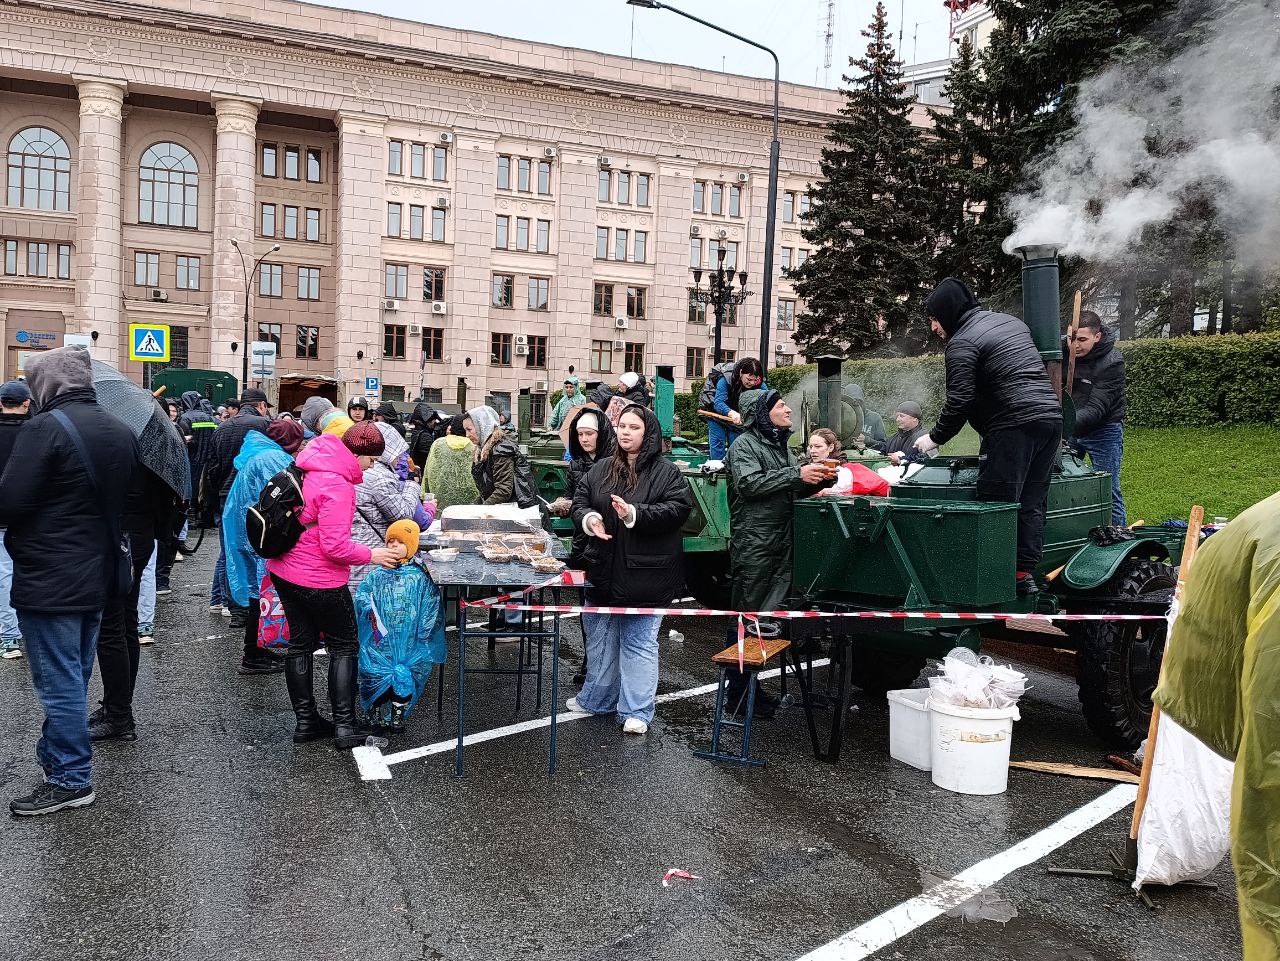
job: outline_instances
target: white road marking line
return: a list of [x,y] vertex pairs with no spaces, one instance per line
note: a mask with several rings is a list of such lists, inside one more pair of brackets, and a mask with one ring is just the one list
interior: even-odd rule
[[[428,745],[384,755],[377,746],[359,746],[352,751],[362,780],[391,780],[390,765],[432,756],[454,750],[457,745],[457,737]],[[464,745],[468,746],[548,727],[551,720],[550,715],[464,736]],[[702,696],[716,691],[718,683],[712,683],[656,696],[656,703],[661,704]],[[561,711],[557,719],[558,725],[593,716],[585,713]],[[760,679],[765,680],[780,676],[781,667],[760,672]],[[813,661],[814,668],[827,665],[830,659],[820,658]]]
[[883,913],[834,940],[804,955],[799,961],[861,961],[992,886],[1013,872],[1035,862],[1133,803],[1137,790],[1135,785],[1122,784],[1014,846],[974,865],[948,881]]

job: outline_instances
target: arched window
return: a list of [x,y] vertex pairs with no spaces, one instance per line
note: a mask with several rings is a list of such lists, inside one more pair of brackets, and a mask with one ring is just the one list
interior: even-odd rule
[[66,141],[52,130],[42,127],[30,127],[19,132],[10,141],[8,151],[7,206],[44,210],[68,210],[70,189],[70,154]]
[[195,228],[197,224],[199,172],[196,160],[184,146],[170,142],[161,142],[150,147],[142,157],[139,174],[139,223]]

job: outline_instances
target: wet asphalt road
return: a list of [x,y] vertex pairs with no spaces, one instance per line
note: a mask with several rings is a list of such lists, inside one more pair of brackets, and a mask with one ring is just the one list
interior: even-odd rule
[[[949,876],[1022,840],[1107,791],[1107,784],[1012,771],[1008,794],[989,798],[957,796],[933,787],[928,776],[888,759],[886,705],[862,702],[836,768],[812,759],[799,706],[759,725],[752,749],[769,767],[753,770],[710,765],[689,752],[709,740],[710,696],[664,704],[648,737],[623,740],[610,719],[579,720],[560,728],[558,775],[546,777],[546,730],[500,738],[468,749],[468,777],[456,780],[449,752],[392,766],[392,780],[361,782],[352,758],[323,743],[295,747],[283,678],[240,678],[234,671],[240,640],[208,612],[209,547],[174,571],[175,594],[159,603],[157,645],[144,649],[135,705],[140,740],[102,745],[95,755],[96,806],[46,818],[0,820],[0,960],[71,959],[313,961],[317,959],[794,959],[921,892],[922,871]],[[1152,914],[1117,882],[1048,878],[1045,863],[1098,866],[1127,833],[1129,808],[993,888],[1019,910],[1007,925],[939,917],[872,956],[941,961],[1223,961],[1240,957],[1234,885],[1226,864],[1215,874],[1221,890],[1160,892]],[[1012,741],[1015,758],[1100,764],[1106,753],[1084,728],[1069,681],[1037,670]],[[2,793],[11,798],[39,779],[34,750],[39,716],[24,661],[0,662]],[[723,628],[685,620],[683,645],[663,639],[662,692],[689,688],[715,679],[709,661]],[[517,717],[511,678],[472,678],[468,684],[469,730],[479,731],[542,715],[528,699]],[[428,702],[390,751],[441,741],[454,733],[450,696],[441,720]],[[561,669],[565,697],[581,650],[577,623],[569,620]],[[702,879],[660,885],[669,867],[684,867]]]

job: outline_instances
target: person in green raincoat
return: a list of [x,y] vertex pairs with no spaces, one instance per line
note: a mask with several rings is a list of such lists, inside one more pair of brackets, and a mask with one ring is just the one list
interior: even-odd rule
[[1162,710],[1219,754],[1235,762],[1230,819],[1233,864],[1237,878],[1245,961],[1276,961],[1280,956],[1280,752],[1280,713],[1275,709],[1280,700],[1280,493],[1247,510],[1204,542],[1194,558],[1166,653],[1160,683],[1154,697]]
[[[739,401],[744,431],[731,444],[727,458],[732,537],[733,605],[739,611],[779,610],[790,588],[793,550],[793,507],[795,499],[812,495],[833,484],[837,473],[820,463],[800,465],[789,444],[792,411],[775,390],[744,391]],[[732,704],[738,700],[744,685],[743,676],[733,671],[728,695]],[[771,698],[757,696],[756,712],[769,717],[773,703]],[[766,622],[759,626],[763,635],[777,634],[777,626]]]

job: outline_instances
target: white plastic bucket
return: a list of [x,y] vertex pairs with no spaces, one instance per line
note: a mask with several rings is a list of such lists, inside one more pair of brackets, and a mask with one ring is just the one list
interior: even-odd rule
[[923,771],[929,771],[931,767],[931,733],[928,702],[930,692],[929,688],[896,690],[887,692],[887,699],[889,703],[889,723],[890,755],[895,759]]
[[991,795],[1003,793],[1007,788],[1009,762],[1013,721],[1020,718],[1017,706],[1000,709],[966,708],[939,702],[931,698],[928,702],[931,737],[932,780],[935,785],[954,792],[973,795]]

